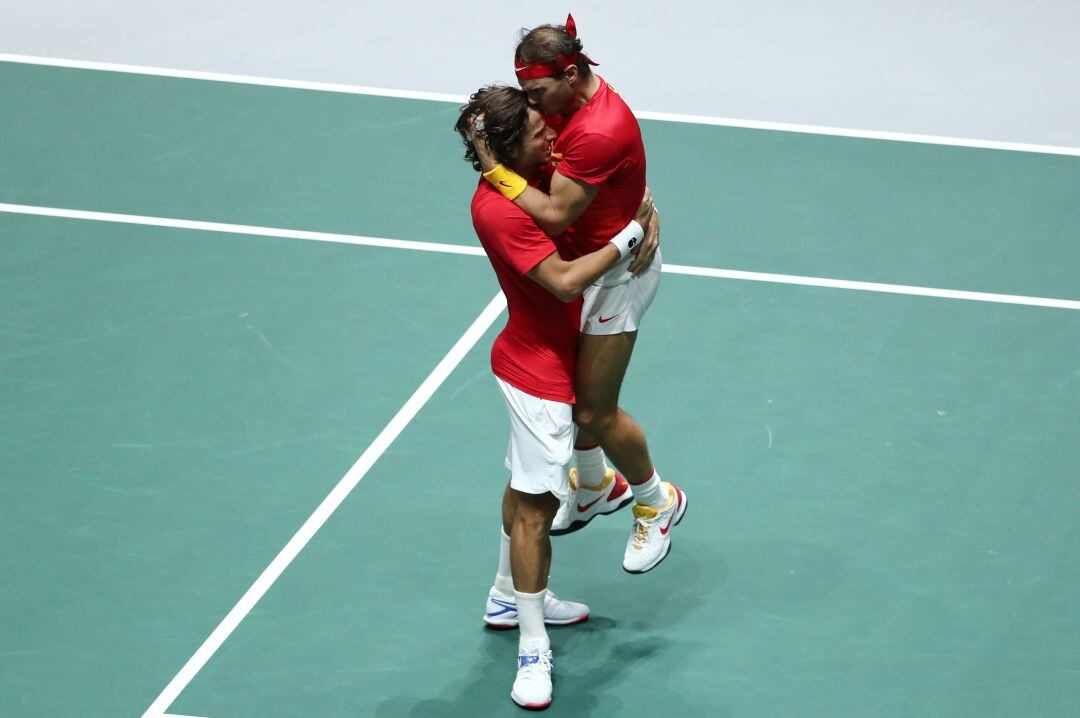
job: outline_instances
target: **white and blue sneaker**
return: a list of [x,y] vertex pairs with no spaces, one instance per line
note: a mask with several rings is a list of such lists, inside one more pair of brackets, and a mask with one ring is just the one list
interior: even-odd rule
[[527,645],[519,647],[517,675],[512,688],[511,697],[521,707],[531,710],[542,710],[550,707],[552,696],[552,678],[553,658],[551,650],[544,650],[540,641],[534,640]]
[[[514,595],[507,596],[494,587],[490,589],[483,620],[491,629],[502,630],[517,628],[519,624],[517,610],[516,599]],[[544,600],[544,617],[546,625],[569,625],[579,623],[588,619],[590,611],[586,604],[561,600],[551,591],[547,589]]]

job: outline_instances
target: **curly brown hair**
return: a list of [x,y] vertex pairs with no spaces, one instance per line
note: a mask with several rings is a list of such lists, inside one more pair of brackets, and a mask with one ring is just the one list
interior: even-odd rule
[[483,114],[484,131],[489,148],[500,163],[509,164],[520,152],[522,140],[527,129],[529,120],[527,98],[523,90],[505,85],[488,85],[472,94],[467,104],[460,108],[460,116],[453,127],[461,136],[465,149],[464,159],[478,171],[482,169],[476,151],[469,134],[469,125],[472,118]]

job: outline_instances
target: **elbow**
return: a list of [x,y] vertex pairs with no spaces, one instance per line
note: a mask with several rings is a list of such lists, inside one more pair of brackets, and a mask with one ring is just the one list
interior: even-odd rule
[[550,224],[550,228],[552,232],[551,236],[556,237],[564,234],[572,223],[568,217],[560,217],[553,220]]
[[565,233],[570,224],[556,221],[537,221],[540,227],[546,235],[553,239],[557,239]]
[[538,221],[545,233],[552,237],[557,237],[565,233],[568,228],[572,223],[572,218],[568,216],[566,212],[555,210],[542,217]]
[[564,280],[560,285],[555,293],[560,300],[565,303],[570,303],[579,297],[584,291],[586,287],[575,282]]

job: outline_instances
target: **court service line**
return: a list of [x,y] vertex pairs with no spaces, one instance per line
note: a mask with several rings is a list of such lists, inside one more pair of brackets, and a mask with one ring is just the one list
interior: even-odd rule
[[308,231],[190,220],[36,206],[0,203],[0,212],[149,226],[226,233],[316,241],[446,253],[486,256],[481,247],[438,243]]
[[[0,62],[4,62],[143,75],[338,93],[389,97],[464,104],[466,95],[393,89],[337,83],[308,81],[115,63],[0,53]],[[1080,156],[1080,147],[1072,147],[920,134],[835,127],[648,111],[636,111],[635,115],[641,119],[672,122],[869,139],[1072,156]]]
[[712,277],[739,280],[854,290],[884,293],[1009,304],[1080,310],[1080,301],[1028,296],[991,293],[847,280],[743,271],[665,264],[662,271],[677,274]]
[[[472,246],[393,239],[188,220],[0,203],[0,212],[53,217],[259,236],[264,236],[413,250],[484,256],[483,248]],[[952,299],[1080,310],[1080,301],[1062,299],[959,290],[758,272],[669,264],[665,264],[662,271],[669,273],[747,281],[765,282]]]
[[167,715],[166,711],[312,538],[416,415],[507,306],[504,295],[500,292],[490,302],[344,476],[183,667],[146,711],[142,718],[160,718]]

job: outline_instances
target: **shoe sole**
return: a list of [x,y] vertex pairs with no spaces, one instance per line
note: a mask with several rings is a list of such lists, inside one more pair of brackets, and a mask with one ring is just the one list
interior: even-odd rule
[[515,704],[522,708],[532,711],[541,711],[546,709],[551,706],[551,701],[544,703],[523,703],[511,692],[511,697]]
[[583,520],[575,520],[566,529],[551,529],[548,535],[555,536],[566,535],[577,531],[583,528],[597,516],[609,515],[618,511],[629,505],[633,500],[632,494],[628,490],[626,498],[614,507],[606,511],[598,512]]
[[[669,555],[671,548],[671,541],[669,540],[661,556],[651,565],[643,569],[637,570],[630,570],[623,567],[625,572],[636,575],[645,573],[655,568]],[[684,517],[688,507],[688,499],[683,491],[683,505],[679,513],[675,518],[671,525],[673,527],[678,525]]]
[[[584,622],[589,618],[590,614],[586,614],[577,618],[566,620],[549,620],[545,619],[545,625],[556,626],[563,626],[574,625]],[[486,627],[492,630],[499,631],[516,629],[520,626],[518,622],[508,623],[495,623],[485,620],[484,622]]]

